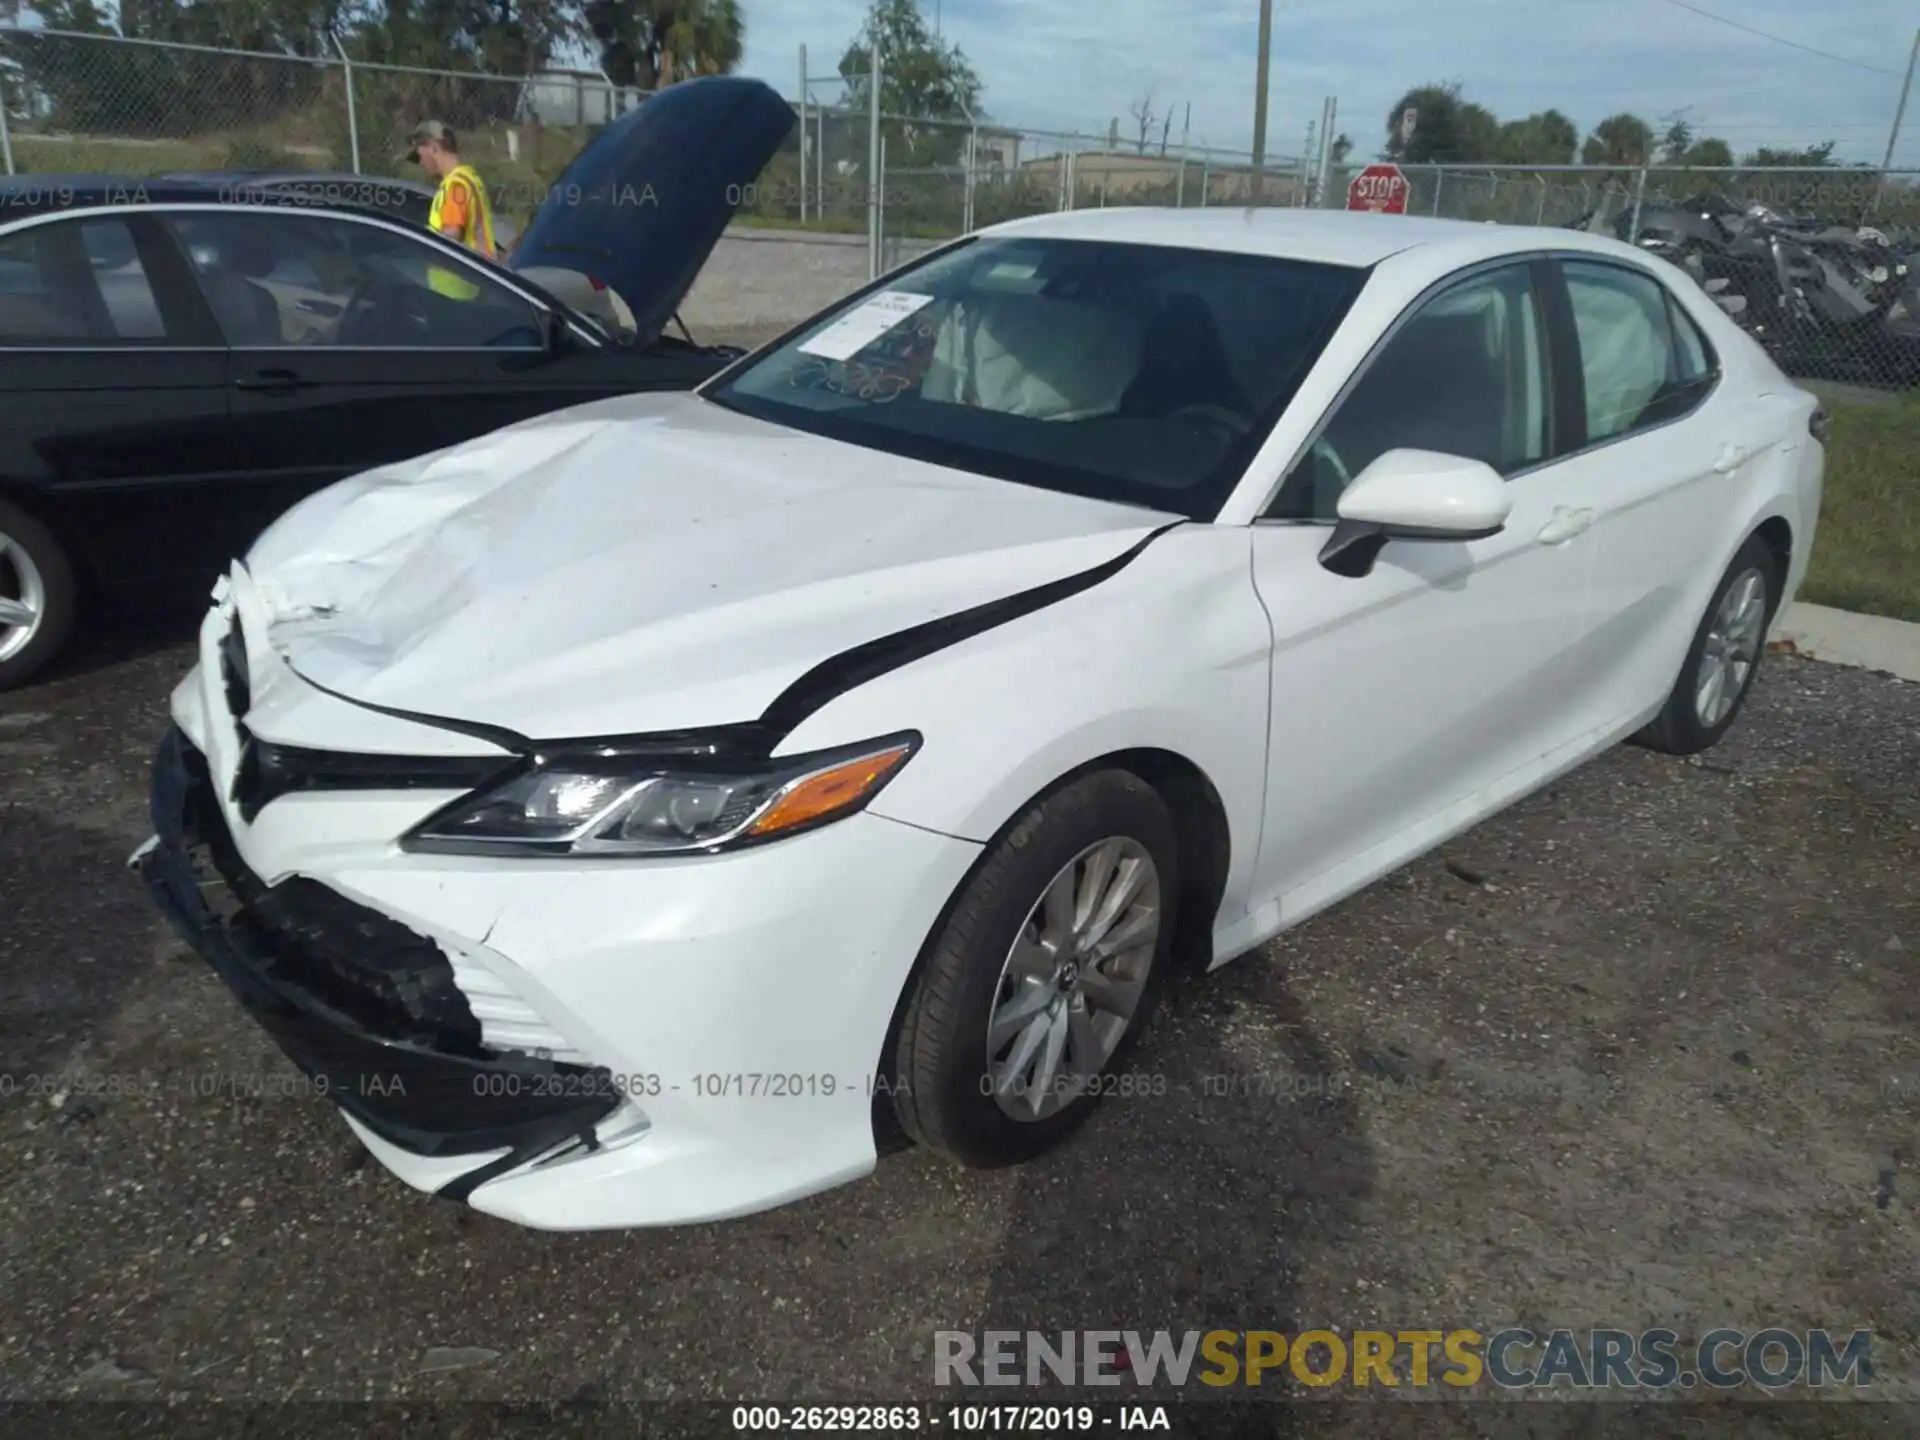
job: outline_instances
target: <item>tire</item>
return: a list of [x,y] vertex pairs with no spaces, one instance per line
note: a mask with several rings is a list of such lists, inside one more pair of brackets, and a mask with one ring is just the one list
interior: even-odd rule
[[[1033,804],[995,841],[956,895],[911,982],[892,1054],[894,1105],[906,1135],[964,1165],[981,1169],[1018,1163],[1053,1149],[1089,1117],[1112,1083],[1076,1083],[1067,1078],[1079,1064],[1096,1080],[1119,1075],[1146,1026],[1167,972],[1177,923],[1178,855],[1173,820],[1156,790],[1131,772],[1104,769],[1072,781]],[[1117,858],[1138,884],[1108,936],[1126,929],[1139,941],[1110,954],[1056,956],[1049,943],[1048,893],[1055,883],[1085,885],[1088,857]],[[1015,1049],[1057,1031],[1065,1036],[1058,1082],[1044,1083],[1037,1066],[1012,1067]],[[989,1021],[997,1012],[1012,1036],[989,1057]],[[1137,929],[1149,907],[1158,926],[1150,942]],[[1005,1102],[994,1093],[996,1076],[1009,1073],[1022,1077],[1006,1087]],[[1017,999],[1021,1009],[996,1010],[996,1001]],[[1131,992],[1131,1005],[1110,1008]]]
[[64,549],[42,523],[12,503],[0,498],[0,611],[25,600],[34,608],[31,625],[0,623],[0,693],[25,684],[64,648],[72,630],[76,609],[76,589],[73,571]]
[[[1634,737],[1635,742],[1667,754],[1685,756],[1705,751],[1723,739],[1742,709],[1766,651],[1766,634],[1779,602],[1782,578],[1776,556],[1759,538],[1750,536],[1735,556],[1716,588],[1693,638],[1679,676],[1660,714]],[[1729,647],[1716,639],[1716,631],[1725,629],[1730,605],[1751,616],[1733,592],[1750,584],[1756,575],[1759,583],[1757,633],[1753,631],[1754,620],[1737,621],[1733,661],[1744,659],[1744,670],[1736,663],[1721,665],[1721,697],[1703,709],[1703,686],[1712,672],[1711,650],[1724,655]],[[1734,687],[1729,704],[1724,700],[1727,685]]]

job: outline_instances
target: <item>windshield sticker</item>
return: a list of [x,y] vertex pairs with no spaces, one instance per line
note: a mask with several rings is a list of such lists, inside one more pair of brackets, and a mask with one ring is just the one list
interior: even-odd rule
[[933,301],[933,296],[894,291],[881,291],[847,313],[797,348],[803,353],[841,361],[850,359],[906,319]]

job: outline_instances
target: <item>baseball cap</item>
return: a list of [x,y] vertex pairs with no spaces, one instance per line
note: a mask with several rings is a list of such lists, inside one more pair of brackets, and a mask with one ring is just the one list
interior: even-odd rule
[[436,141],[449,150],[458,150],[454,131],[442,121],[434,118],[422,122],[413,129],[408,140],[408,147],[399,158],[402,163],[417,163],[419,147],[425,141]]

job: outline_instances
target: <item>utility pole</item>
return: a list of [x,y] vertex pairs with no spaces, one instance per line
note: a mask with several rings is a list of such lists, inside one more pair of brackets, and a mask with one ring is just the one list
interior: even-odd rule
[[1883,172],[1891,167],[1911,90],[1917,61],[1920,61],[1920,31],[1916,31],[1915,39],[1896,112],[1883,166]]
[[1272,14],[1272,0],[1260,0],[1258,36],[1258,51],[1252,155],[1252,173],[1250,179],[1250,204],[1258,205],[1261,201],[1268,107],[1268,80]]

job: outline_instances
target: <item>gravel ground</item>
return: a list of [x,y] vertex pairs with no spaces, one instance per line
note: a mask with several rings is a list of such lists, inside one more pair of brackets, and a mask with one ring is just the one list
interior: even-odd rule
[[[183,623],[108,632],[47,683],[0,701],[0,1075],[12,1077],[0,1114],[0,1398],[485,1400],[891,1398],[928,1393],[936,1329],[1621,1327],[1872,1328],[1879,1398],[1920,1398],[1920,1239],[1914,1216],[1920,1076],[1920,686],[1775,655],[1730,741],[1695,765],[1623,747],[1222,973],[1177,983],[1137,1064],[1167,1095],[1112,1101],[1065,1152],[1011,1172],[964,1174],[918,1151],[889,1157],[871,1179],[758,1218],[673,1232],[565,1235],[531,1233],[413,1193],[365,1159],[324,1102],[270,1092],[293,1074],[212,977],[173,940],[122,863],[147,832],[144,771],[170,686],[191,662]],[[1820,1433],[1916,1433],[1912,1406],[1826,1406]],[[1330,1411],[1290,1409],[1281,1429],[1341,1434]],[[1722,1433],[1793,1433],[1785,1406]]]

